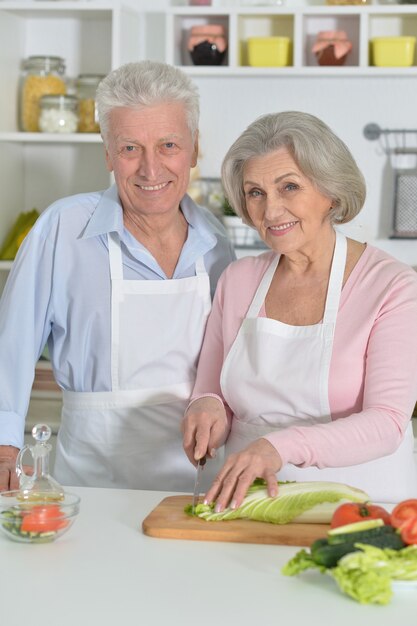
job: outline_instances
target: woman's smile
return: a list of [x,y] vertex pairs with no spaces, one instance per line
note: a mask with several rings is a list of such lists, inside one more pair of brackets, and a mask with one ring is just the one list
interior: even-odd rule
[[289,222],[274,226],[269,226],[267,227],[269,231],[270,231],[272,236],[280,236],[284,235],[292,229],[299,222],[297,221],[292,221],[290,222]]

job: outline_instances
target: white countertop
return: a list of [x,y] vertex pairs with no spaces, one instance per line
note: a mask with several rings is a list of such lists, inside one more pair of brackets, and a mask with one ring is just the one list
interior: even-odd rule
[[362,606],[339,592],[335,583],[329,577],[313,572],[294,578],[284,577],[279,569],[299,548],[277,546],[157,539],[142,535],[141,522],[154,507],[170,493],[121,490],[73,488],[81,497],[81,512],[73,527],[55,543],[38,545],[16,543],[0,535],[0,586],[1,594],[0,619],[3,626],[42,626],[53,623],[63,626],[204,626],[235,624],[242,626],[281,624],[322,626],[334,617],[337,626],[350,626],[354,623],[370,626],[391,626],[395,623],[414,623],[417,609],[417,589],[408,589],[396,593],[389,606]]

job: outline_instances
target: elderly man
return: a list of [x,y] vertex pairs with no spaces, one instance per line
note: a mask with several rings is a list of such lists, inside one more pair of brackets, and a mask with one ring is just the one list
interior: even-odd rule
[[180,70],[161,63],[147,61],[125,65],[109,74],[98,87],[97,102],[108,170],[114,172],[115,184],[105,191],[86,193],[59,200],[44,211],[23,244],[13,266],[0,306],[0,489],[16,488],[15,458],[23,442],[24,425],[36,361],[47,341],[56,380],[63,390],[63,409],[56,454],[55,475],[62,484],[150,489],[189,490],[192,486],[194,470],[183,452],[180,423],[194,383],[196,367],[213,293],[220,273],[236,257],[221,225],[209,211],[195,204],[186,194],[191,168],[197,164],[199,103],[196,86]]

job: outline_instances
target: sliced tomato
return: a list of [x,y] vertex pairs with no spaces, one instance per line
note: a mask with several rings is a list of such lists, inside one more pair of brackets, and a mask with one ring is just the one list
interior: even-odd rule
[[392,511],[391,516],[391,525],[397,528],[401,528],[403,523],[410,518],[417,516],[417,499],[409,499],[403,501],[396,505]]
[[417,544],[417,515],[415,515],[406,519],[402,524],[400,528],[400,532],[402,540],[408,545],[413,544]]
[[64,519],[64,514],[58,505],[49,505],[45,506],[39,505],[32,508],[30,512],[26,513],[23,518],[21,526],[21,531],[28,532],[46,532],[57,531],[67,526],[69,522]]
[[344,503],[337,508],[333,514],[331,522],[331,527],[336,528],[340,526],[373,519],[382,519],[385,525],[390,525],[390,514],[383,507],[366,503]]

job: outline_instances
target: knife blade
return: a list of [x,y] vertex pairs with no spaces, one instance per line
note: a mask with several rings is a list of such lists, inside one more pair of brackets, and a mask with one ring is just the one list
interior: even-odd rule
[[199,498],[200,493],[199,492],[199,488],[201,476],[204,466],[206,462],[206,458],[205,456],[198,460],[196,470],[196,474],[192,502],[192,514],[196,513],[195,512],[195,508]]

